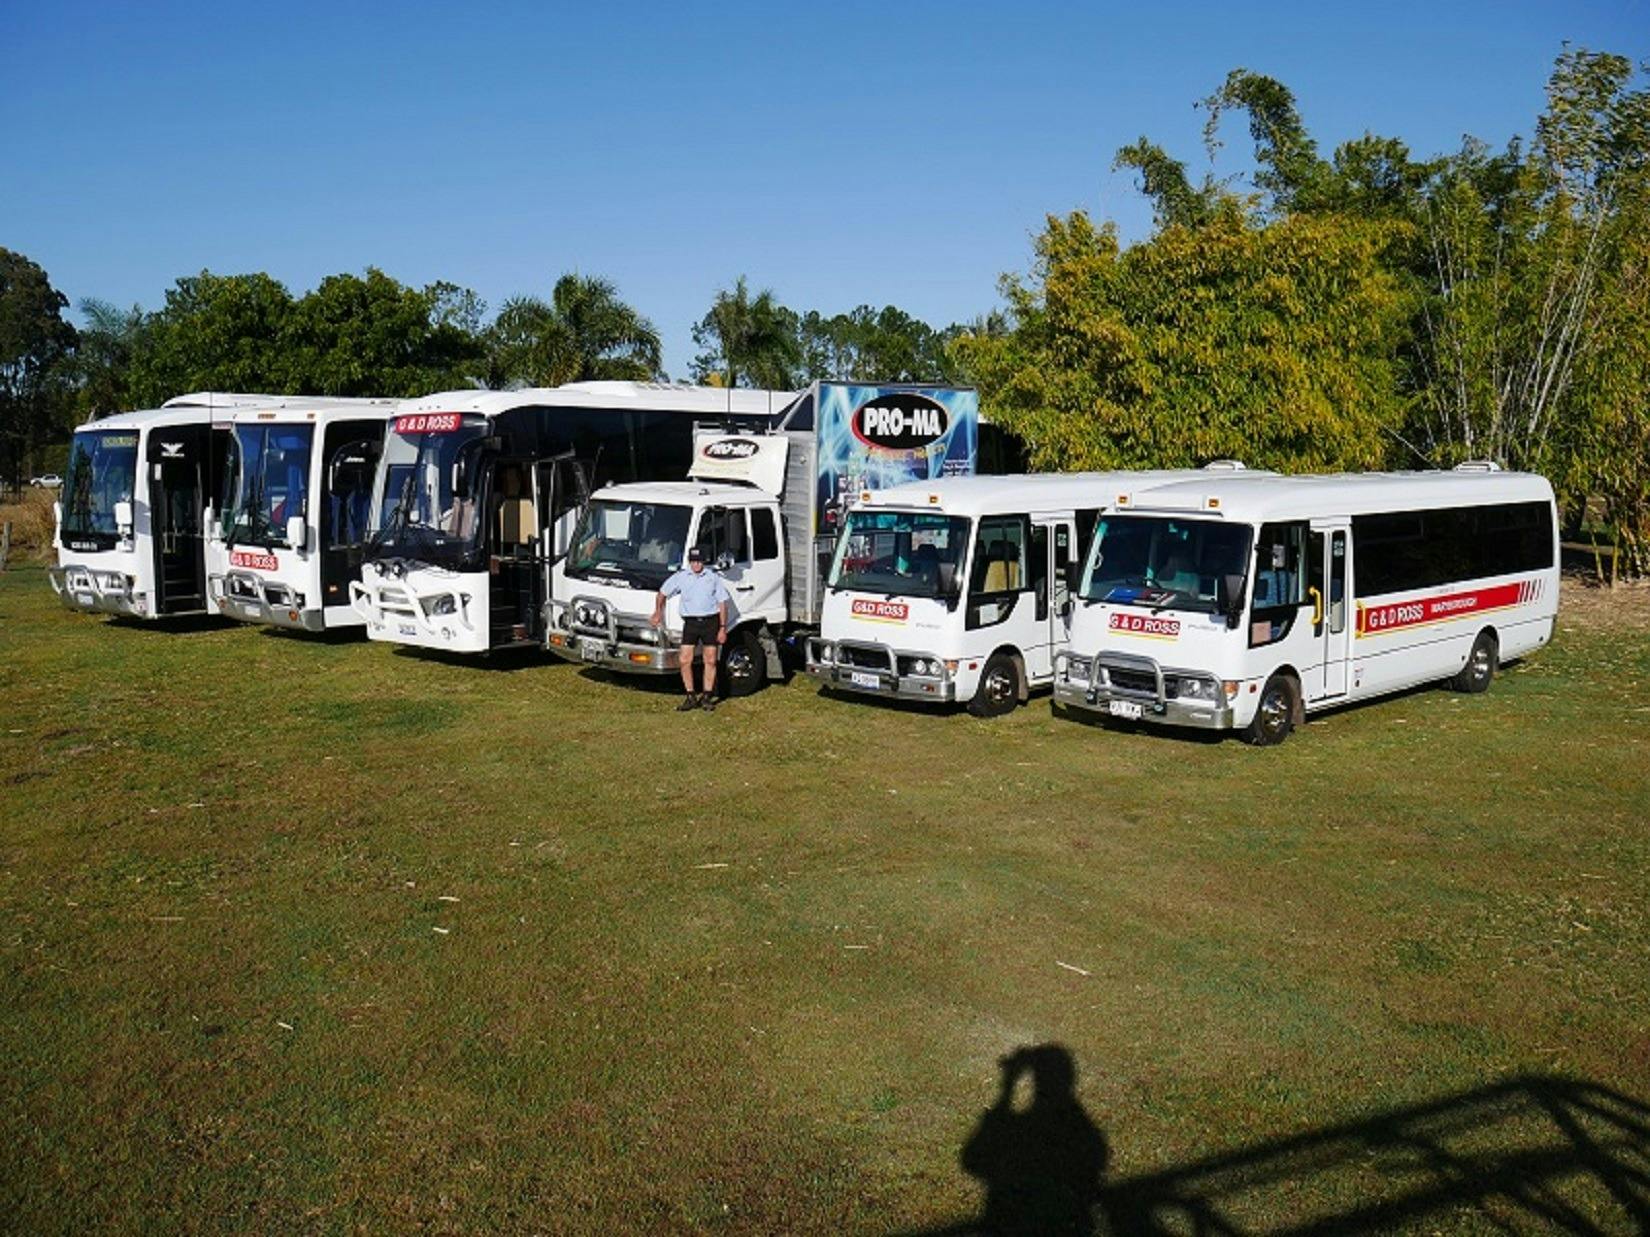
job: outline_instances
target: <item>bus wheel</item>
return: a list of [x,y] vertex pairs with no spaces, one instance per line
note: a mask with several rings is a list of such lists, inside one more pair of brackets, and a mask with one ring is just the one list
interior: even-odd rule
[[968,704],[968,711],[978,717],[994,717],[1006,714],[1014,709],[1019,700],[1019,677],[1015,662],[1008,654],[998,652],[989,658],[982,669],[980,681],[975,694]]
[[1241,734],[1245,741],[1256,746],[1270,746],[1282,743],[1292,731],[1298,706],[1298,689],[1294,679],[1287,675],[1275,674],[1268,679],[1263,688],[1254,718]]
[[759,690],[766,680],[766,657],[754,632],[746,628],[731,635],[723,651],[720,677],[726,696],[732,698],[748,696]]
[[1450,680],[1452,688],[1463,693],[1478,694],[1487,690],[1495,674],[1498,657],[1498,644],[1493,634],[1486,630],[1477,636],[1464,667]]

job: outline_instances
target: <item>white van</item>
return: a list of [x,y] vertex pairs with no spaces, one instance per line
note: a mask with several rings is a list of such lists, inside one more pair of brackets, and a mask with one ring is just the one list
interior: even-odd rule
[[847,515],[827,580],[819,635],[807,643],[807,672],[831,688],[906,700],[964,702],[979,717],[1006,713],[1053,679],[1055,654],[1067,644],[1073,571],[1104,507],[1122,489],[1196,474],[1186,472],[1059,474],[950,478],[864,493]]
[[223,419],[231,433],[215,510],[207,524],[206,566],[209,597],[222,613],[235,619],[314,632],[361,624],[364,620],[350,602],[350,584],[359,580],[377,461],[388,419],[398,404],[393,400],[315,400],[276,409],[239,409]]
[[1462,691],[1484,691],[1500,663],[1545,645],[1554,633],[1559,588],[1556,508],[1545,478],[1474,463],[1450,472],[1277,477],[1236,475],[1120,489],[1098,527],[1077,593],[1070,648],[1057,659],[1054,705],[1120,719],[1240,732],[1253,744],[1278,744],[1309,712],[1446,678]]

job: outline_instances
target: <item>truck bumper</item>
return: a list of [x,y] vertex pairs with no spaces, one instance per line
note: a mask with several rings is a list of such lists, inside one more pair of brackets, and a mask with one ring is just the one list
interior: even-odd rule
[[603,634],[582,633],[574,631],[552,631],[547,638],[547,647],[550,652],[568,660],[619,672],[664,675],[676,673],[681,662],[677,645],[652,645],[611,641]]

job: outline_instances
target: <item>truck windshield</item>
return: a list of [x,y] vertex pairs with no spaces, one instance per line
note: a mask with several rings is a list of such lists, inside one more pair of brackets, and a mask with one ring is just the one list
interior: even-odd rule
[[290,517],[307,515],[308,481],[313,425],[246,424],[234,426],[225,475],[222,523],[226,542],[271,547],[285,542],[285,525]]
[[62,534],[96,543],[111,548],[118,534],[115,516],[115,504],[132,500],[136,471],[138,433],[134,430],[87,430],[74,433],[63,489]]
[[1082,580],[1081,595],[1086,602],[1106,602],[1162,609],[1213,613],[1216,608],[1216,583],[1222,575],[1246,575],[1251,531],[1248,527],[1211,520],[1112,514],[1100,519]]
[[[386,439],[375,488],[372,525],[365,552],[368,559],[409,558],[455,569],[471,565],[480,548],[485,522],[480,518],[478,452],[468,448],[486,436],[487,420],[483,416],[441,413],[399,416],[392,423]],[[464,457],[471,473],[465,494],[458,496],[454,490],[455,465]]]
[[657,588],[681,562],[691,516],[691,508],[674,504],[597,500],[588,504],[577,523],[567,564],[567,574],[576,578],[609,577],[643,588]]
[[970,522],[966,518],[935,513],[851,510],[837,546],[827,585],[833,590],[846,589],[887,595],[948,596],[955,593],[969,539]]

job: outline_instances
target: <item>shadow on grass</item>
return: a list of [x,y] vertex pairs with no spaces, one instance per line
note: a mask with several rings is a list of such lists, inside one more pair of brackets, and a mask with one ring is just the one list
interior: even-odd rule
[[[1582,1235],[1650,1232],[1650,1106],[1603,1086],[1558,1076],[1527,1075],[1288,1137],[1256,1143],[1155,1172],[1106,1180],[1109,1144],[1075,1097],[1075,1066],[1063,1046],[1041,1045],[1004,1057],[1002,1088],[961,1151],[961,1165],[986,1191],[979,1218],[927,1231],[919,1237],[1054,1234],[1115,1234],[1125,1237],[1273,1234],[1369,1234],[1462,1226],[1512,1232],[1540,1231]],[[1014,1103],[1022,1077],[1030,1080],[1030,1104]]]
[[140,619],[123,616],[110,616],[107,621],[109,626],[123,630],[154,634],[183,635],[222,631],[247,625],[223,616],[199,613],[190,615],[164,616],[151,619]]
[[492,650],[485,653],[462,653],[398,645],[394,647],[396,655],[414,660],[460,668],[498,673],[512,673],[554,667],[559,661],[535,645],[517,646]]

